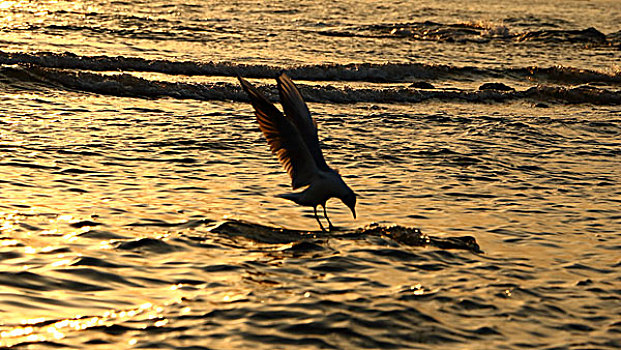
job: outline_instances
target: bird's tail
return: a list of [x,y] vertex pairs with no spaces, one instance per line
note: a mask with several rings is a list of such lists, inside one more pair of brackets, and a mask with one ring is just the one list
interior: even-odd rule
[[285,199],[290,200],[298,204],[301,196],[301,193],[286,193],[284,194],[279,194],[274,197],[276,197]]

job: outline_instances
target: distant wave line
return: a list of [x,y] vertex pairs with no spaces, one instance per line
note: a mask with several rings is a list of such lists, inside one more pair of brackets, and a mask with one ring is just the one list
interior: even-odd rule
[[353,26],[346,26],[338,28],[329,28],[318,32],[318,34],[328,36],[378,38],[401,39],[408,39],[422,41],[487,43],[493,41],[540,42],[554,44],[588,44],[592,46],[614,46],[618,44],[621,31],[607,35],[592,27],[584,29],[545,29],[517,32],[513,32],[509,26],[484,22],[470,22],[446,24],[429,21],[421,22],[391,23]]

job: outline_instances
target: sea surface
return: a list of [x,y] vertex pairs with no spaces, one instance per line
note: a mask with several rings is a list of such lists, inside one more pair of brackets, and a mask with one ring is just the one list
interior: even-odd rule
[[[33,1],[0,1],[0,348],[160,349],[621,349],[621,0],[324,1]],[[274,196],[291,191],[289,178],[269,149],[236,76],[244,76],[277,103],[276,76],[284,71],[298,84],[316,120],[326,159],[358,194],[357,221],[339,200],[328,201],[328,212],[338,231],[321,233],[311,210]]]

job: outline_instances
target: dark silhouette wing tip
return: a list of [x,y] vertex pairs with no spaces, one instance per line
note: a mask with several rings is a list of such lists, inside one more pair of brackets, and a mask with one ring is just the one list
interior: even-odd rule
[[[292,186],[294,189],[308,185],[317,170],[317,163],[313,154],[304,140],[297,124],[292,120],[284,115],[255,87],[240,76],[238,76],[238,80],[249,97],[254,108],[257,121],[267,141],[271,151],[277,158],[292,179]],[[279,91],[286,86],[291,90],[291,85],[284,80],[277,79],[279,86]]]
[[237,78],[241,85],[244,90],[247,90],[248,88],[248,87],[252,86],[247,80],[242,77],[240,76],[242,75],[237,75]]
[[311,115],[307,105],[299,89],[285,73],[282,73],[277,79],[279,93],[281,98],[281,103],[285,112],[286,117],[293,122],[300,131],[304,141],[319,169],[328,171],[332,170],[327,164],[323,155],[319,141],[316,121]]

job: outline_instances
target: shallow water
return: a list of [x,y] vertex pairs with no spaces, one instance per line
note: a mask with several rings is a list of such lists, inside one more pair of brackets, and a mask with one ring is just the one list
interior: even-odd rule
[[[3,15],[0,60],[0,346],[27,348],[266,348],[619,348],[621,302],[620,275],[621,187],[619,175],[621,151],[620,5],[617,1],[477,2],[354,2],[213,2],[39,2],[13,1],[0,3]],[[276,101],[273,77],[284,69],[298,82],[317,121],[326,159],[359,195],[356,221],[338,200],[328,202],[328,212],[340,231],[330,235],[319,233],[311,210],[274,197],[289,190],[290,180],[268,149],[234,75],[248,76]],[[479,89],[489,82],[506,84],[507,89]]]

